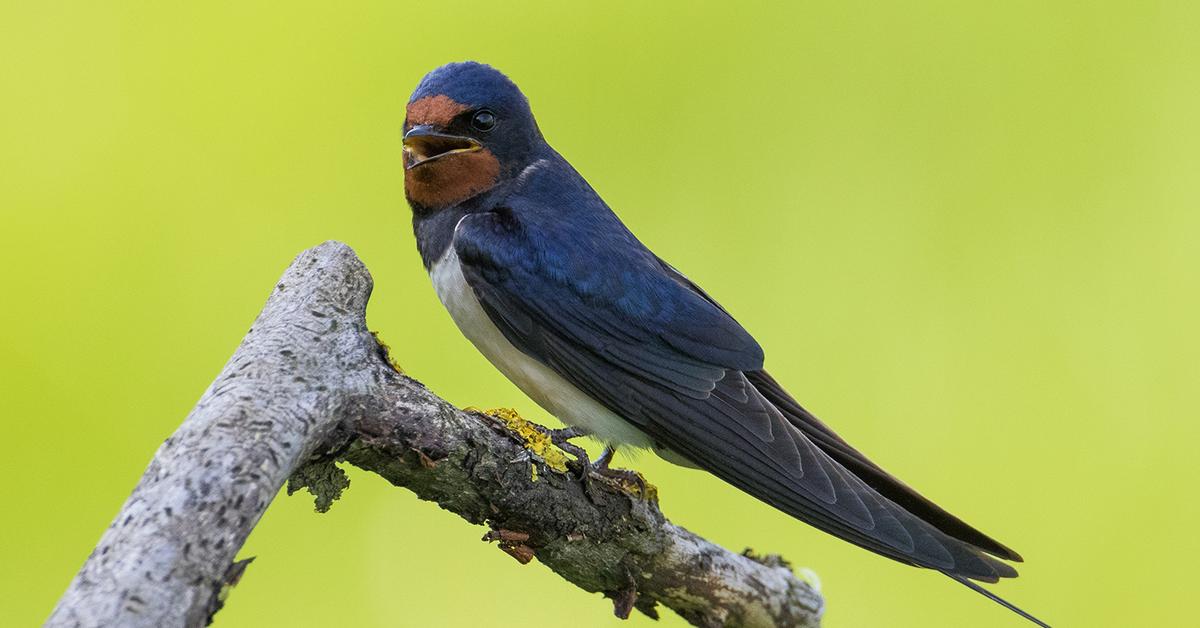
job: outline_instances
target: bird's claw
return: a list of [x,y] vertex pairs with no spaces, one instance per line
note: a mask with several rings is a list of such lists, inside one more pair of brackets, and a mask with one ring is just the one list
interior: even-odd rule
[[629,469],[593,468],[598,475],[618,481],[623,487],[628,488],[636,489],[637,494],[642,497],[647,497],[650,493],[649,487],[644,478],[639,472]]
[[609,446],[596,462],[593,467],[594,472],[601,476],[615,480],[626,490],[635,490],[640,497],[647,499],[652,496],[651,487],[639,472],[629,469],[616,469],[609,467],[616,450]]
[[555,446],[575,458],[575,463],[579,468],[581,481],[586,481],[592,470],[593,466],[586,451],[581,447],[570,442],[570,439],[588,435],[587,433],[573,427],[558,429],[547,429],[546,434]]
[[594,463],[583,448],[570,442],[571,439],[589,435],[589,433],[574,427],[559,429],[545,429],[544,432],[554,445],[575,459],[573,463],[567,463],[578,468],[578,479],[591,500],[596,501],[596,488],[593,483],[593,475],[613,480],[622,488],[644,499],[650,498],[653,494],[651,487],[640,473],[629,469],[611,469],[610,464],[616,451],[615,447],[608,447]]
[[[547,435],[555,445],[568,454],[575,458],[574,465],[578,467],[578,479],[582,485],[585,493],[594,504],[597,500],[597,490],[592,481],[593,474],[603,475],[602,469],[591,461],[586,451],[581,447],[569,442],[573,438],[589,435],[589,433],[574,427],[569,427],[561,429],[547,430]],[[598,462],[604,462],[606,458],[602,455]],[[606,454],[610,453],[606,450]]]

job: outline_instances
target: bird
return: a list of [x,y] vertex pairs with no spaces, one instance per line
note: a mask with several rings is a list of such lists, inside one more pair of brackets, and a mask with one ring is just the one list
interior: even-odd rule
[[641,242],[572,165],[546,142],[524,93],[508,77],[488,64],[468,61],[442,65],[422,77],[406,106],[403,133],[404,191],[411,209],[416,246],[439,298],[462,333],[504,375],[536,403],[567,426],[556,443],[587,434],[607,445],[594,466],[601,473],[621,474],[608,466],[617,447],[651,450],[670,462],[703,470],[795,518],[860,547],[908,565],[938,571],[1042,627],[1044,623],[980,585],[1018,576],[1010,562],[1022,562],[1018,553],[956,517],[882,469],[799,404],[765,369],[763,348],[712,296]]

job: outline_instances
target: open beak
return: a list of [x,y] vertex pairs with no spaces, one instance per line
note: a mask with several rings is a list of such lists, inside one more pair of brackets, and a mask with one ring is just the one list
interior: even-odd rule
[[483,149],[482,144],[473,138],[440,133],[432,125],[419,125],[412,127],[403,137],[403,150],[405,158],[405,169],[412,169],[422,164],[453,154],[473,152]]

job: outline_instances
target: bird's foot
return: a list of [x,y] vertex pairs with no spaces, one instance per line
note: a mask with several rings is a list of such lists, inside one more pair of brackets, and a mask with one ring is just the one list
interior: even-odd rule
[[[525,449],[535,454],[543,460],[549,468],[561,472],[567,472],[569,461],[566,454],[576,455],[573,452],[563,447],[561,442],[556,442],[555,432],[566,432],[566,430],[553,430],[524,419],[514,410],[507,408],[498,408],[487,410],[480,410],[468,407],[467,410],[478,412],[498,420],[503,423],[512,434],[523,442]],[[564,440],[560,435],[559,440]]]
[[576,427],[567,427],[560,429],[546,429],[545,434],[556,447],[575,458],[574,465],[579,468],[580,480],[585,483],[585,489],[594,466],[590,460],[586,451],[581,447],[570,442],[571,439],[589,435],[589,433]]
[[622,488],[628,492],[634,493],[644,499],[656,499],[656,488],[645,481],[644,477],[638,472],[630,469],[617,469],[609,467],[616,452],[616,447],[609,446],[597,460],[593,466],[593,470],[597,475],[614,480]]
[[[484,412],[503,421],[526,441],[526,447],[538,454],[553,468],[562,471],[572,468],[578,472],[578,478],[589,498],[595,503],[598,489],[593,483],[594,476],[610,480],[627,493],[648,500],[656,499],[656,488],[645,481],[641,473],[628,469],[616,469],[609,467],[617,448],[610,445],[594,463],[583,448],[570,442],[574,438],[592,435],[588,431],[575,427],[552,429],[524,420],[514,410],[501,408]],[[544,445],[551,445],[561,452],[552,452]],[[569,461],[563,454],[575,458]]]
[[[618,484],[628,491],[632,490],[625,483],[626,474],[632,474],[637,477],[637,485],[644,487],[645,483],[635,471],[609,469],[608,464],[616,448],[608,447],[598,460],[594,464],[584,449],[569,442],[570,439],[590,435],[588,432],[572,427],[562,429],[554,430],[548,430],[548,435],[552,442],[565,452],[575,458],[574,466],[578,467],[579,480],[585,493],[593,503],[598,503],[598,488],[594,482],[594,477],[604,477],[617,480]],[[643,490],[637,494],[642,495],[646,494]]]
[[[574,449],[580,449],[569,442],[572,439],[590,435],[591,433],[576,427],[565,427],[567,428],[555,429],[544,428],[545,433],[555,445],[567,451],[564,446]],[[582,454],[586,459],[586,453],[582,453]]]

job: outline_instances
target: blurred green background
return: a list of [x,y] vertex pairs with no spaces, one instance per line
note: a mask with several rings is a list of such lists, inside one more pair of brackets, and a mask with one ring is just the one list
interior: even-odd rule
[[[463,340],[436,299],[416,254],[402,192],[400,130],[406,98],[425,71],[450,60],[481,59],[508,73],[528,93],[545,134],[650,246],[722,300],[767,349],[767,365],[802,401],[891,471],[1027,556],[1021,578],[994,589],[1049,621],[1066,626],[1186,625],[1196,558],[1200,277],[1200,4],[1185,2],[962,2],[669,4],[239,2],[5,2],[0,8],[0,280],[0,415],[3,419],[4,516],[0,520],[0,624],[34,625],[43,621],[164,438],[174,430],[234,349],[284,267],[298,251],[329,238],[351,243],[377,278],[369,317],[409,372],[458,405],[509,406],[546,418]],[[329,515],[315,515],[309,498],[279,498],[242,552],[257,557],[217,626],[648,626],[643,616],[621,625],[604,599],[578,591],[536,563],[523,567],[478,539],[483,531],[362,473]],[[644,456],[634,462],[660,488],[663,510],[677,522],[735,550],[776,551],[821,575],[828,597],[827,626],[1017,626],[1016,617],[944,578],[892,563],[812,530],[708,477]]]

